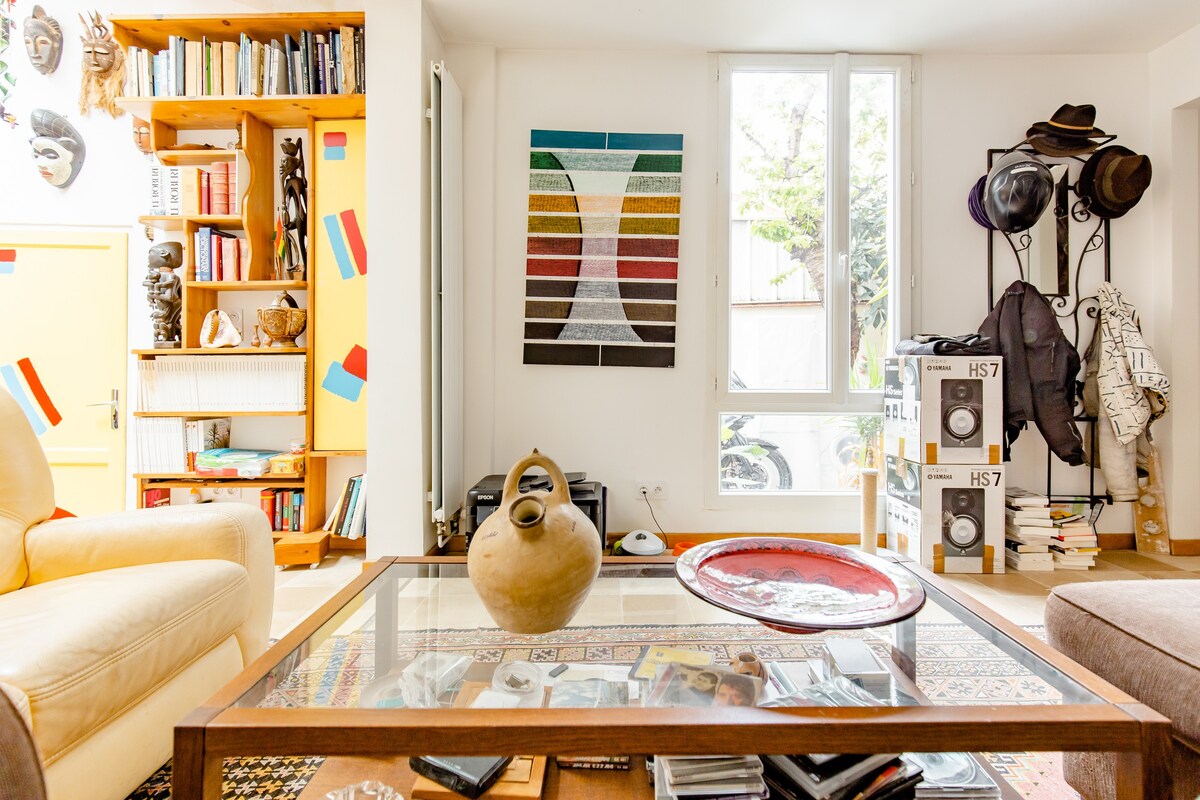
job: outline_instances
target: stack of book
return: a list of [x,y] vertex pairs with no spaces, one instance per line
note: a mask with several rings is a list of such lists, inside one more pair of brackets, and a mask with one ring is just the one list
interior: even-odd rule
[[1048,496],[1033,493],[1016,486],[1009,486],[1005,490],[1006,542],[1006,566],[1018,571],[1054,571],[1054,562],[1050,549],[1054,530]]
[[727,798],[731,800],[762,800],[770,796],[763,775],[763,762],[757,755],[729,756],[659,756],[655,758],[655,771],[654,780],[657,798]]
[[933,800],[937,798],[953,798],[957,800],[998,800],[1001,796],[999,787],[974,756],[967,753],[906,753],[901,758],[908,764],[922,771],[922,780],[916,786],[915,798],[919,800]]
[[182,355],[138,361],[138,410],[167,412],[248,411],[304,411],[306,406],[306,357],[302,355],[279,355],[268,358],[252,355],[206,356]]
[[243,32],[236,41],[213,41],[205,37],[198,41],[190,41],[181,36],[169,36],[167,49],[156,52],[129,46],[125,95],[147,97],[255,96],[365,94],[365,39],[363,27],[342,27],[321,32],[301,31],[295,38],[291,34],[265,42],[256,41]]
[[1086,570],[1095,565],[1095,555],[1101,552],[1094,527],[1088,516],[1089,509],[1087,504],[1074,504],[1055,504],[1051,509],[1053,520],[1052,536],[1050,546],[1056,568],[1074,570]]
[[293,532],[305,531],[305,511],[304,494],[303,490],[279,489],[263,489],[260,493],[260,506],[266,515],[274,531]]
[[206,167],[153,165],[150,174],[150,215],[239,215],[238,199],[239,195],[237,166],[235,161],[216,161]]
[[249,241],[230,233],[207,226],[199,228],[194,235],[193,248],[195,255],[194,281],[245,281],[249,278],[250,256]]
[[365,473],[349,478],[322,529],[334,534],[353,539],[366,536],[366,487]]

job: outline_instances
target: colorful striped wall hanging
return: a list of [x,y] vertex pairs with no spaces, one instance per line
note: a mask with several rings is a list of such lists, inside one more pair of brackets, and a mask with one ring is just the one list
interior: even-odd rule
[[523,363],[529,364],[674,367],[681,194],[682,135],[532,130],[531,135]]

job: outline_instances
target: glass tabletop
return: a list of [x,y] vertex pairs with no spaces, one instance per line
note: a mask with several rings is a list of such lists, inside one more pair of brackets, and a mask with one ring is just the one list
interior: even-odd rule
[[676,579],[672,564],[606,563],[582,608],[564,629],[541,635],[520,635],[498,630],[473,588],[464,563],[394,563],[344,604],[233,705],[246,708],[544,708],[752,705],[906,706],[1046,705],[1105,702],[1017,640],[968,609],[940,589],[939,582],[922,579],[928,600],[916,617],[884,627],[803,635],[782,633],[716,607],[689,593]]

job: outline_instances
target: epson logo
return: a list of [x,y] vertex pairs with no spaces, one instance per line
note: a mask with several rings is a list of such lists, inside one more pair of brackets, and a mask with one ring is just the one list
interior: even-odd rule
[[495,500],[496,496],[492,494],[479,494],[475,496],[477,500]]
[[930,364],[926,366],[926,371],[952,371],[952,367],[949,365],[936,365]]

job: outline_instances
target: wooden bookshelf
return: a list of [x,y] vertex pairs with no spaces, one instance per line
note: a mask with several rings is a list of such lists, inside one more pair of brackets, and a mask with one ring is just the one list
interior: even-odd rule
[[189,355],[221,356],[236,355],[304,355],[308,354],[308,348],[303,347],[287,348],[274,348],[269,346],[253,347],[248,346],[240,347],[210,348],[190,348],[136,349],[131,352],[141,358],[154,358],[164,356]]
[[216,162],[236,160],[237,151],[211,148],[188,148],[156,151],[155,156],[159,163],[165,166],[204,166]]
[[111,15],[108,20],[118,41],[125,47],[134,46],[156,51],[166,48],[170,36],[181,36],[195,40],[205,38],[224,41],[236,41],[240,33],[245,33],[253,39],[268,40],[289,32],[294,36],[303,29],[321,30],[334,29],[344,26],[363,27],[366,13],[359,11],[333,12],[302,12],[251,14],[169,15],[142,16],[128,15]]
[[303,410],[297,411],[133,411],[134,418],[181,417],[193,419],[204,418],[237,417],[301,417],[306,416],[307,412]]
[[[272,128],[305,128],[308,119],[339,119],[362,118],[366,115],[365,94],[350,95],[205,96],[201,97],[125,97],[117,99],[117,106],[136,116],[148,120],[152,119],[174,128],[222,130],[236,128],[245,114],[250,114]],[[159,142],[153,142],[156,148],[163,145]]]
[[233,215],[144,215],[138,217],[138,223],[166,231],[180,231],[185,230],[189,223],[199,227],[211,227],[221,229],[243,229],[243,220],[241,216]]
[[238,291],[264,291],[277,292],[282,290],[293,291],[307,291],[308,287],[307,281],[300,280],[296,281],[288,280],[260,280],[258,281],[187,281],[185,285],[185,291],[213,291],[217,292]]
[[[314,215],[314,120],[365,119],[367,98],[363,94],[263,96],[227,95],[193,97],[122,97],[116,101],[122,109],[149,122],[152,148],[160,165],[205,168],[214,162],[237,161],[238,215],[146,215],[138,222],[182,240],[185,254],[183,268],[182,348],[133,350],[140,361],[182,355],[241,356],[305,355],[307,363],[307,411],[134,412],[136,417],[304,417],[304,436],[312,442],[316,372],[310,356],[315,334],[312,310],[317,291],[311,280],[311,257],[308,280],[277,280],[272,244],[278,192],[280,151],[275,144],[275,128],[300,129],[308,149],[309,208],[308,233],[310,256],[314,252],[317,233]],[[237,42],[242,32],[259,42],[282,41],[288,33],[297,40],[302,29],[317,32],[364,26],[366,16],[361,10],[304,13],[276,13],[114,16],[108,18],[118,44],[156,52],[167,49],[170,36],[180,36],[192,41]],[[327,464],[331,458],[364,456],[366,452],[346,450],[307,454],[303,477],[217,478],[185,474],[136,474],[139,505],[143,489],[218,486],[304,489],[308,531],[276,533],[276,564],[317,564],[329,549],[364,549],[363,539],[351,540],[317,529],[326,519]],[[247,347],[253,319],[245,319],[242,346],[231,348],[200,348],[201,322],[208,312],[221,307],[223,293],[276,291],[307,292],[309,315],[306,348]],[[193,235],[203,226],[237,233],[249,241],[250,262],[238,281],[196,281]],[[190,147],[180,142],[180,130],[232,130],[236,149]],[[286,450],[285,442],[276,442],[276,449]]]

